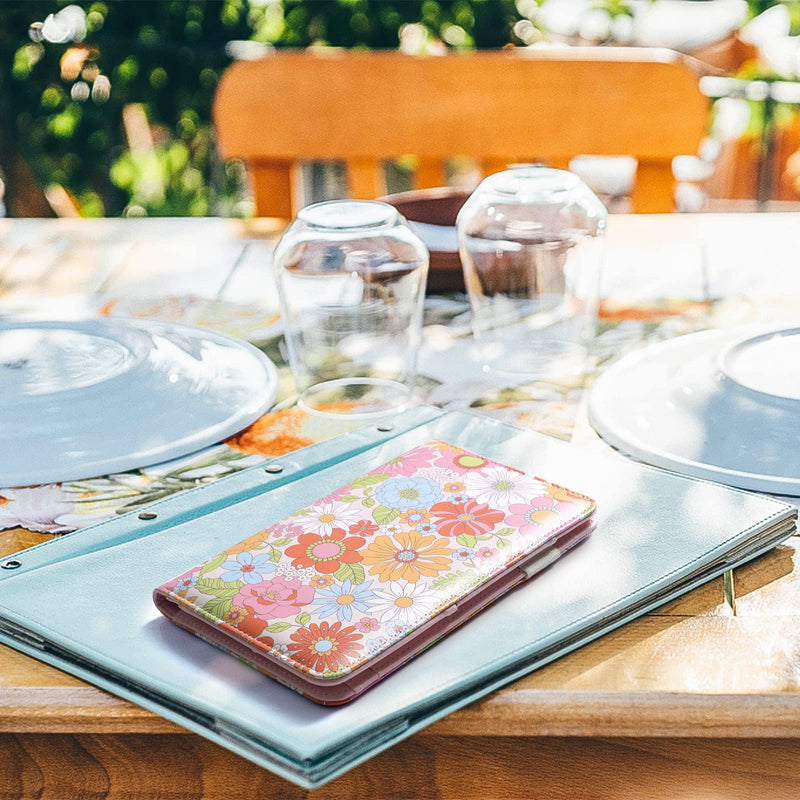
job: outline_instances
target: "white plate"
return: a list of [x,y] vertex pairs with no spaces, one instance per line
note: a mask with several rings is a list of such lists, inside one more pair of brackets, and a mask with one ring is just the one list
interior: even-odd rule
[[242,341],[188,326],[171,323],[115,318],[77,321],[0,321],[0,486],[18,486],[74,480],[133,469],[181,456],[229,437],[257,419],[272,405],[278,392],[277,369],[262,352]]
[[603,373],[593,387],[589,403],[590,422],[609,444],[633,457],[653,465],[747,489],[800,497],[800,327],[766,331],[749,328],[706,332],[680,337],[629,355]]

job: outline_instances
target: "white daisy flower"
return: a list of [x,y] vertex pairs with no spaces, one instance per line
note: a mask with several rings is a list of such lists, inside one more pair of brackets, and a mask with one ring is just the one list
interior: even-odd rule
[[327,536],[336,528],[347,530],[350,525],[358,521],[362,517],[359,508],[353,505],[335,501],[312,507],[312,513],[298,517],[295,522],[302,528],[305,533],[317,533]]
[[513,503],[523,503],[545,495],[546,485],[530,476],[510,470],[501,466],[494,466],[478,471],[467,473],[462,479],[465,485],[467,494],[479,502],[494,508],[507,508]]
[[371,615],[379,617],[380,622],[384,623],[390,620],[398,620],[408,626],[412,626],[433,611],[439,598],[436,592],[432,591],[423,583],[413,584],[403,580],[389,582],[385,588],[375,592],[379,600],[379,604],[370,609]]

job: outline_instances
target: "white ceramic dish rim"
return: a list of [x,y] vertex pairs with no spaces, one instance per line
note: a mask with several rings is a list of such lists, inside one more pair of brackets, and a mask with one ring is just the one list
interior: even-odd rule
[[[595,397],[605,389],[606,384],[615,380],[616,373],[626,371],[633,365],[646,358],[658,358],[663,351],[672,349],[686,337],[679,337],[658,343],[625,356],[602,373],[595,382],[589,397],[588,412],[590,424],[607,443],[622,453],[639,461],[678,473],[738,487],[743,489],[795,497],[800,496],[800,478],[773,476],[705,464],[644,443],[639,436],[620,437],[614,429],[606,425],[602,415],[597,416]],[[799,330],[796,325],[790,327],[776,326],[766,327],[762,325],[738,336],[730,330],[718,329],[704,331],[688,335],[709,340],[731,338],[730,342],[724,345],[716,360],[719,367],[725,355],[735,347],[750,339],[763,337],[771,334],[795,332]],[[749,392],[760,395],[767,394],[742,384],[737,381],[737,385]],[[794,403],[798,401],[769,395],[772,399]]]
[[123,317],[71,319],[43,319],[26,316],[17,318],[0,319],[0,331],[36,327],[59,329],[81,330],[85,326],[92,328],[101,324],[131,326],[138,329],[165,328],[223,343],[232,344],[248,352],[264,369],[267,385],[262,402],[254,406],[250,414],[232,415],[218,423],[204,428],[191,436],[186,436],[178,442],[139,451],[91,461],[89,470],[73,465],[48,472],[44,469],[15,471],[12,464],[7,471],[0,464],[0,486],[22,487],[82,480],[149,467],[194,453],[234,435],[254,422],[272,406],[277,396],[279,384],[277,368],[263,352],[245,340],[184,323]]

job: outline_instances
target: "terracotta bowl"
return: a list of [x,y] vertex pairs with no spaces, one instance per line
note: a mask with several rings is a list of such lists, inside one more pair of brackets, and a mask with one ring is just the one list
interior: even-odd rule
[[412,226],[428,247],[430,254],[430,267],[427,286],[429,291],[465,291],[462,268],[457,247],[455,228],[456,217],[460,209],[470,195],[469,191],[442,187],[432,189],[418,190],[385,196],[379,199],[394,206],[410,222],[420,224]]

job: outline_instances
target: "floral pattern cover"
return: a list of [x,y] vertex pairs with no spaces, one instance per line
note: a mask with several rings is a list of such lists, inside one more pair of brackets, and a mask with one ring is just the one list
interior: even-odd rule
[[233,546],[156,590],[202,618],[311,678],[337,679],[358,668],[481,584],[594,511],[594,500],[441,441],[433,441],[411,450]]

